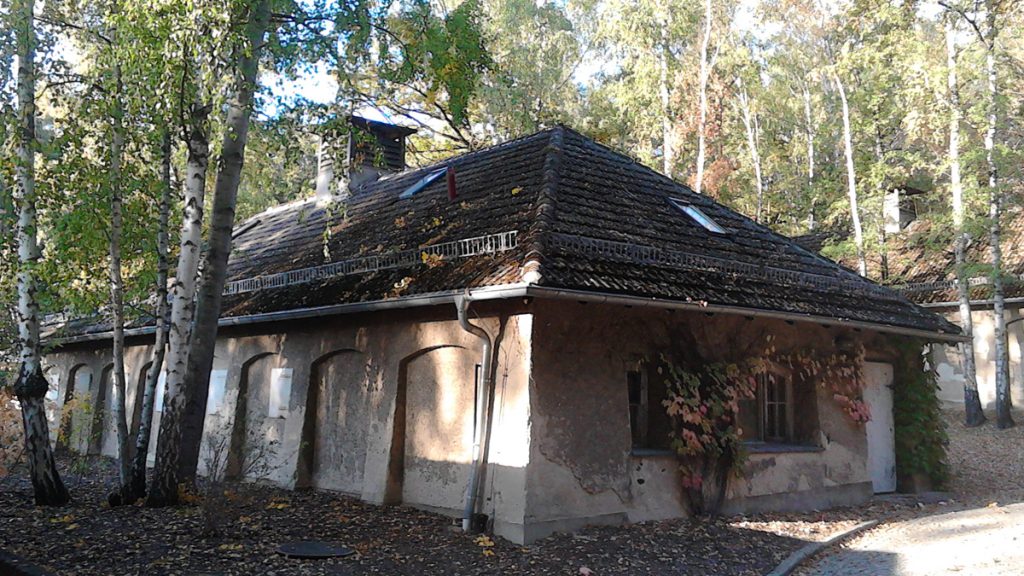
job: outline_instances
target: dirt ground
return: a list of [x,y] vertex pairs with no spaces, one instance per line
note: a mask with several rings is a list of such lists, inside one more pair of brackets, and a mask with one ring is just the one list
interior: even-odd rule
[[[907,520],[1000,502],[1004,504],[1024,500],[1024,412],[1015,415],[1021,427],[998,432],[992,423],[973,429],[963,428],[958,412],[946,412],[951,472],[949,496],[934,496],[923,502],[913,497],[881,497],[863,506],[802,514],[767,514],[711,520],[682,520],[588,529],[574,535],[556,535],[524,548],[500,539],[461,534],[449,518],[406,507],[378,507],[333,494],[288,491],[252,486],[232,487],[216,506],[198,504],[177,508],[156,510],[137,507],[111,508],[104,502],[116,476],[109,460],[76,461],[74,474],[62,463],[75,499],[71,506],[55,509],[32,507],[29,489],[23,480],[8,481],[0,491],[0,547],[60,574],[90,575],[109,574],[114,565],[118,574],[498,574],[723,574],[763,574],[807,541],[819,541],[868,519],[888,519],[888,527]],[[316,539],[346,545],[357,552],[347,559],[308,561],[288,559],[275,552],[283,542]],[[220,518],[220,535],[204,535],[205,517]]]
[[[155,510],[134,506],[111,508],[104,501],[115,477],[110,461],[91,461],[92,470],[67,474],[75,502],[62,508],[34,508],[28,486],[19,482],[0,491],[0,547],[58,574],[90,575],[237,574],[298,575],[357,574],[420,575],[533,574],[599,575],[656,574],[700,575],[711,574],[757,575],[765,573],[804,542],[766,529],[746,528],[728,519],[673,521],[588,529],[574,535],[556,535],[525,548],[496,537],[466,535],[455,529],[452,519],[406,507],[378,507],[333,494],[288,491],[251,486],[233,487],[212,511],[222,523],[220,536],[203,536],[205,504]],[[353,557],[329,560],[294,560],[275,553],[283,542],[314,539],[345,545],[357,551]]]

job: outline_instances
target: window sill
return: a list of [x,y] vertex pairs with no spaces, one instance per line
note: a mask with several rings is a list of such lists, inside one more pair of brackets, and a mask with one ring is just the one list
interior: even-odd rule
[[818,446],[791,444],[772,442],[744,442],[743,446],[746,451],[751,454],[797,453],[812,453],[823,452],[824,448]]
[[645,448],[633,448],[630,452],[630,457],[674,457],[677,455],[674,451],[667,449]]

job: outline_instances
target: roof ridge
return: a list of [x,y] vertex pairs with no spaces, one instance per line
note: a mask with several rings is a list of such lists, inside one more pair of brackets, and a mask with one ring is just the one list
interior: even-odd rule
[[555,195],[559,184],[563,163],[565,126],[558,125],[550,129],[551,135],[544,152],[544,164],[542,170],[542,185],[537,197],[532,224],[526,238],[523,271],[523,280],[529,283],[539,283],[543,277],[542,269],[547,235],[554,222],[556,209]]

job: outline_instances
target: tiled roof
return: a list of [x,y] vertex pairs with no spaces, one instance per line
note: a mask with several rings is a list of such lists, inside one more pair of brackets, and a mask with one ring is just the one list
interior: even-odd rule
[[[692,190],[570,129],[557,127],[494,147],[452,158],[437,165],[403,173],[365,185],[344,204],[318,205],[313,199],[275,208],[237,225],[228,282],[352,261],[359,271],[323,278],[314,276],[299,283],[225,294],[222,316],[230,317],[335,304],[374,301],[494,285],[523,283],[524,266],[539,273],[538,286],[700,302],[733,307],[812,315],[937,332],[957,332],[957,328],[892,291],[884,289]],[[483,255],[437,258],[424,255],[421,262],[411,263],[407,255],[456,241],[504,234],[515,232],[515,245]],[[449,201],[443,175],[406,200],[399,195],[426,175],[446,166],[454,167],[458,197]],[[724,234],[713,234],[668,202],[672,197],[697,207],[726,229]],[[404,251],[404,265],[377,268],[361,258],[390,258]]]
[[[256,224],[238,236],[229,271],[232,280],[321,265],[328,262],[413,249],[453,240],[518,231],[517,247],[497,254],[444,261],[433,267],[398,268],[228,296],[223,313],[228,316],[337,303],[363,301],[520,281],[526,260],[539,260],[540,286],[630,294],[826,316],[931,330],[952,330],[944,321],[779,235],[612,150],[566,128],[556,128],[495,147],[448,160],[440,165],[455,167],[458,199],[449,201],[443,176],[407,200],[398,198],[402,192],[438,166],[412,171],[373,183],[356,193],[345,208],[319,207],[311,200],[255,217]],[[668,198],[679,198],[700,208],[727,229],[726,235],[712,234],[670,204]],[[703,262],[681,262],[664,254],[703,256]],[[637,257],[643,251],[658,250],[659,259]],[[599,240],[615,242],[595,250]]]
[[[952,302],[958,299],[955,287],[956,273],[953,233],[945,230],[935,231],[928,222],[920,221],[913,224],[889,243],[888,256],[891,284],[912,300],[919,303]],[[1001,241],[1006,297],[1024,297],[1024,209],[1009,208],[1002,229]],[[988,282],[991,258],[988,231],[973,236],[966,252],[967,271],[972,280],[971,299],[980,300],[991,298],[991,286]]]

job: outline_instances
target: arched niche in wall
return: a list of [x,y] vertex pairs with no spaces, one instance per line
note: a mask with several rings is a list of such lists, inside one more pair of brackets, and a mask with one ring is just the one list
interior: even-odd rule
[[369,364],[365,354],[356,349],[340,349],[325,354],[312,363],[306,397],[305,410],[297,469],[297,486],[321,489],[357,495],[362,491],[368,431],[370,426],[369,375]]
[[79,430],[86,424],[81,420],[85,411],[85,405],[90,403],[90,395],[93,377],[91,368],[86,363],[79,363],[72,366],[68,373],[63,386],[63,396],[61,401],[56,450],[62,453],[70,449],[81,451],[84,447],[84,433],[75,434],[75,430]]
[[269,417],[272,370],[276,367],[276,352],[260,352],[245,360],[240,367],[238,389],[230,431],[230,439],[210,437],[208,441],[212,451],[220,450],[219,446],[227,446],[225,478],[232,480],[260,477],[265,470],[257,469],[270,465],[274,459],[271,452],[281,449],[280,445],[272,446],[266,435],[266,423]]
[[[131,437],[136,437],[141,423],[141,417],[145,388],[146,379],[152,363],[147,361],[137,373],[134,388],[134,392],[129,425]],[[129,373],[127,386],[132,386],[131,376]],[[134,441],[131,446],[134,448]]]
[[385,502],[414,504],[433,509],[461,509],[464,490],[469,476],[475,415],[475,379],[477,375],[478,356],[461,346],[444,345],[421,349],[403,359],[399,365],[394,421]]
[[105,438],[110,421],[109,399],[111,395],[112,376],[113,364],[107,364],[100,372],[99,378],[95,379],[92,384],[95,388],[95,392],[91,396],[91,403],[92,413],[91,424],[88,429],[87,446],[87,454],[102,454],[105,443]]

